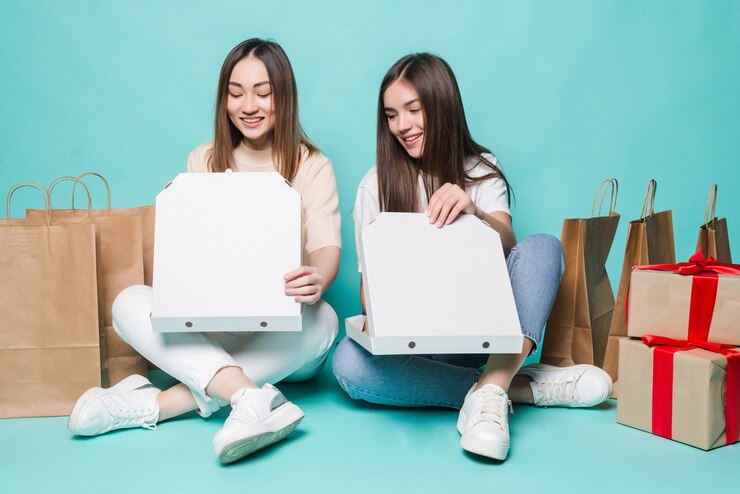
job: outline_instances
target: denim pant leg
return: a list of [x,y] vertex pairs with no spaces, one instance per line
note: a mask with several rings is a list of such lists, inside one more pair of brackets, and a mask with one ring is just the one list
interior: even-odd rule
[[411,407],[435,406],[459,409],[462,405],[466,393],[478,379],[481,373],[475,368],[455,365],[435,360],[431,356],[409,355],[390,355],[374,356],[347,336],[337,345],[332,358],[332,370],[338,382],[351,398],[378,404]]
[[532,353],[536,352],[543,335],[544,327],[555,299],[559,285],[563,275],[565,265],[561,242],[555,237],[548,234],[535,234],[525,238],[511,250],[507,259],[507,265],[513,293],[523,335],[534,342]]
[[[460,356],[444,355],[424,356],[412,355],[374,356],[349,338],[343,338],[333,354],[332,369],[341,387],[353,398],[379,404],[402,406],[438,406],[458,409],[462,406],[466,393],[478,379],[480,374],[476,367],[485,364],[488,355],[476,355]],[[562,248],[558,239],[550,235],[534,235],[524,239],[512,249],[507,259],[507,265],[523,334],[534,342],[536,347],[541,339],[544,326],[556,294],[564,268]]]

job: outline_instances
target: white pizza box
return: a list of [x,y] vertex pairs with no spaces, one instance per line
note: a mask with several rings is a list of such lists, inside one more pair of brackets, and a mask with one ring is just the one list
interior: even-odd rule
[[367,332],[363,333],[364,315],[349,317],[345,322],[347,335],[375,355],[403,354],[470,353],[521,353],[523,338],[499,234],[473,215],[462,215],[449,225],[437,229],[422,213],[393,213],[383,212],[361,232],[360,262],[367,316]]
[[152,325],[155,332],[264,331],[298,331],[302,329],[300,304],[284,294],[284,275],[301,265],[301,202],[299,193],[277,172],[262,173],[184,173],[179,175],[156,198]]

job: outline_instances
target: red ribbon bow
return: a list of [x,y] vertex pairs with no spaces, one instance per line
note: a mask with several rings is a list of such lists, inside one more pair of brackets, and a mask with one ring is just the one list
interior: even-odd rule
[[728,274],[740,274],[740,265],[717,262],[714,257],[704,258],[700,249],[695,254],[690,257],[688,262],[684,262],[673,264],[661,264],[636,266],[632,269],[641,270],[658,270],[671,271],[683,275],[695,275],[701,273]]
[[671,439],[672,435],[673,366],[673,358],[676,352],[700,348],[727,356],[725,412],[726,443],[731,444],[738,441],[740,434],[740,354],[733,345],[721,344],[703,341],[678,340],[661,336],[651,335],[644,335],[641,340],[650,347],[655,347],[653,365],[652,427],[652,432],[657,435]]

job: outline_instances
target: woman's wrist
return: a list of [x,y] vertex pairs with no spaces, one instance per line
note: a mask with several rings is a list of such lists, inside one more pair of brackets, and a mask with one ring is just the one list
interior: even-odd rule
[[490,217],[488,214],[478,207],[479,206],[474,205],[474,210],[472,214],[476,217],[490,226],[492,226],[489,219]]

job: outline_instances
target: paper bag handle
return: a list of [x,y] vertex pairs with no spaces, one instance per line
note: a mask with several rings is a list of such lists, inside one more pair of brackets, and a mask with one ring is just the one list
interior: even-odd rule
[[716,183],[710,187],[710,189],[706,206],[705,213],[705,228],[708,228],[708,224],[713,221],[716,216],[716,199],[717,191],[718,187]]
[[6,198],[6,223],[10,223],[10,209],[12,197],[16,191],[22,188],[27,187],[33,188],[37,190],[42,194],[44,205],[44,209],[46,213],[47,226],[50,226],[50,198],[48,190],[39,182],[31,181],[26,181],[24,182],[20,182],[11,187]]
[[616,178],[610,178],[603,181],[602,182],[597,190],[592,207],[591,214],[592,218],[594,216],[594,212],[596,208],[596,203],[599,198],[600,193],[601,194],[601,198],[597,215],[601,216],[602,207],[608,190],[611,190],[611,194],[608,214],[610,215],[614,213],[616,207],[618,195],[618,182]]
[[649,180],[644,199],[643,207],[641,213],[640,220],[644,219],[648,216],[652,216],[654,213],[654,207],[655,197],[657,189],[657,183],[655,179],[651,179]]
[[83,182],[77,178],[70,176],[63,176],[59,177],[51,182],[48,188],[48,195],[49,199],[48,208],[51,211],[53,208],[51,200],[54,188],[60,183],[68,181],[74,182],[74,185],[80,184],[84,189],[86,193],[88,200],[88,216],[92,219],[92,205],[91,196],[89,190]]
[[[89,171],[81,174],[76,177],[80,182],[84,184],[84,183],[81,179],[86,176],[95,176],[101,179],[105,186],[107,194],[106,209],[110,211],[111,207],[111,191],[108,180],[101,174],[97,172]],[[75,190],[78,183],[74,183],[72,191],[72,210],[76,209],[75,206]]]

